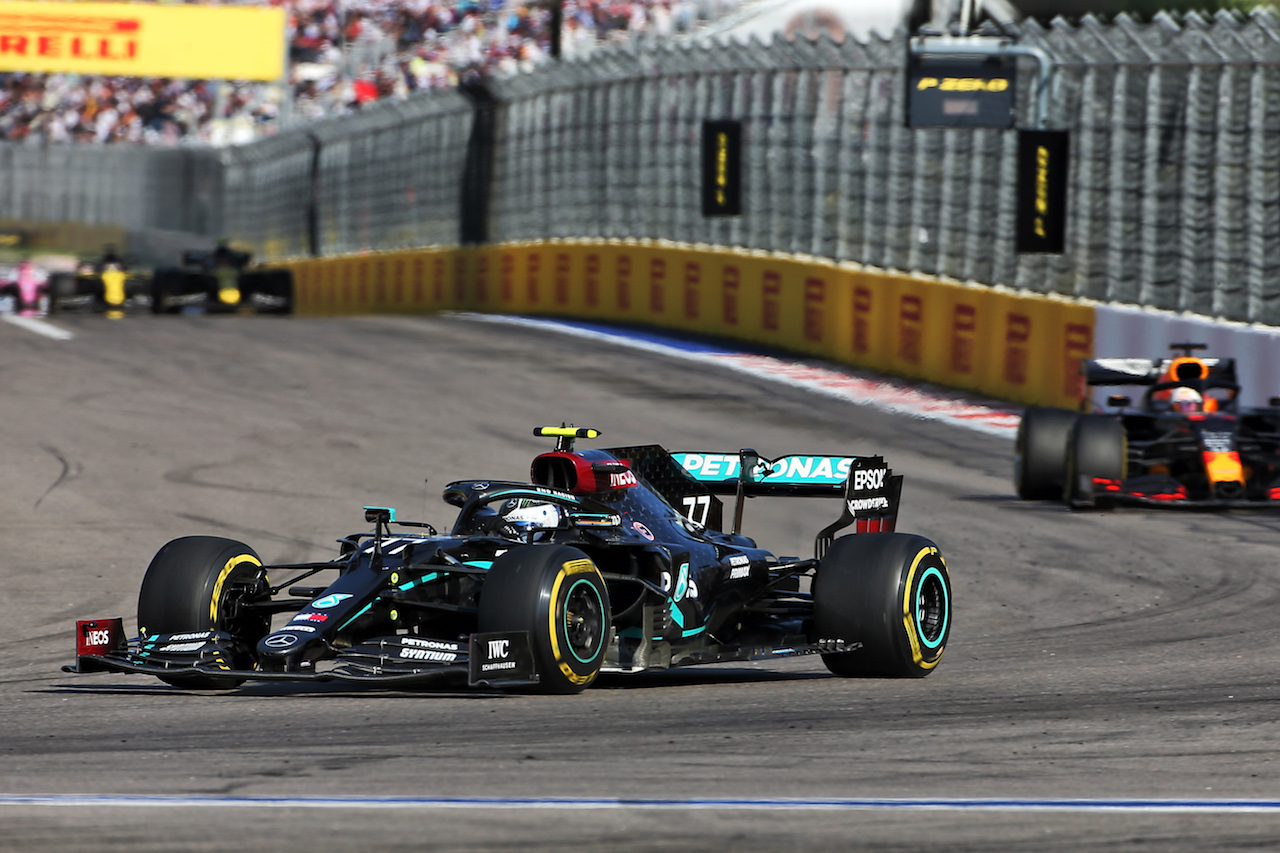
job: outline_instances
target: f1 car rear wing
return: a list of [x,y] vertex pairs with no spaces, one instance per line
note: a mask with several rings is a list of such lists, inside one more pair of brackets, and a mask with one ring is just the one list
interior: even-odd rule
[[891,532],[895,527],[903,477],[895,476],[880,456],[859,456],[789,455],[771,460],[763,458],[754,450],[745,448],[736,453],[678,452],[670,454],[686,476],[702,485],[713,494],[735,495],[735,505],[732,533],[740,533],[745,498],[761,496],[781,496],[844,497],[844,506],[840,518],[817,534],[815,544],[816,557],[821,557],[839,530],[856,524],[856,532]]
[[[896,526],[903,477],[893,474],[880,456],[787,455],[770,461],[748,447],[735,452],[670,452],[657,444],[609,448],[598,452],[624,465],[631,474],[641,478],[673,507],[682,507],[686,518],[715,530],[723,530],[722,505],[717,495],[735,495],[732,534],[740,534],[745,498],[765,496],[844,497],[840,518],[819,532],[815,540],[816,557],[821,558],[839,530],[855,525],[855,532],[892,532]],[[538,428],[534,435],[557,437],[557,451],[539,458],[572,452],[575,438],[595,438],[600,432],[565,426]],[[539,471],[536,459],[532,477],[536,483],[564,487],[568,485],[548,481],[551,468]]]
[[1177,366],[1189,362],[1195,363],[1195,375],[1187,377],[1214,383],[1236,384],[1235,360],[1231,358],[1199,358],[1181,357],[1160,359],[1128,358],[1110,358],[1088,359],[1082,363],[1082,371],[1086,384],[1090,386],[1153,385],[1165,377],[1173,376],[1177,371]]

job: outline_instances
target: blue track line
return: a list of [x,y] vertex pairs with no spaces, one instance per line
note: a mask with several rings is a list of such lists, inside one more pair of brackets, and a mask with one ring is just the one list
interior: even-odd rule
[[743,810],[809,811],[922,810],[960,812],[985,811],[1082,813],[1086,812],[1231,813],[1259,813],[1280,814],[1280,801],[1247,799],[1171,799],[1093,798],[1089,799],[825,798],[687,798],[531,797],[262,797],[47,794],[26,795],[0,794],[0,806],[30,806],[119,808],[128,807],[425,809],[568,810]]

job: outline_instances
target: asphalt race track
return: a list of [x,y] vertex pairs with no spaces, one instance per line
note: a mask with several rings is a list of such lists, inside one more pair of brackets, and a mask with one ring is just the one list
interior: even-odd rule
[[[1280,516],[1129,511],[1087,515],[1013,499],[1010,440],[937,423],[907,419],[745,376],[594,341],[458,317],[323,319],[184,316],[58,319],[73,338],[59,341],[0,323],[0,519],[5,557],[0,565],[0,822],[3,850],[850,850],[1230,850],[1280,847]],[[657,441],[673,449],[883,454],[906,479],[899,530],[928,534],[942,547],[952,573],[956,618],[945,660],[926,680],[844,680],[829,676],[817,658],[702,668],[634,678],[612,677],[578,697],[256,684],[225,693],[183,692],[143,676],[63,674],[73,657],[75,618],[121,615],[132,633],[137,590],[150,556],[170,538],[203,532],[245,540],[273,563],[329,557],[338,535],[363,530],[362,505],[396,505],[402,518],[449,522],[442,486],[461,477],[522,478],[545,441],[531,436],[533,425],[566,421],[603,430],[602,446]],[[808,554],[813,534],[838,511],[829,501],[771,499],[748,504],[745,530],[779,553]]]

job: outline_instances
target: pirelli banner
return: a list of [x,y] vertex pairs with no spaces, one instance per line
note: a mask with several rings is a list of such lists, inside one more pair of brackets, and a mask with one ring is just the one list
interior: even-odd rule
[[467,267],[468,251],[452,249],[436,249],[293,261],[281,263],[293,270],[295,285],[295,313],[300,315],[323,316],[381,313],[425,313],[468,306],[468,293],[461,276]]
[[281,79],[285,69],[285,10],[281,7],[93,2],[0,2],[0,71],[81,73],[88,74],[270,81]]
[[1095,308],[1067,300],[815,260],[664,243],[568,241],[399,252],[293,262],[297,315],[316,315],[463,310],[625,322],[741,340],[1023,403],[1075,407],[1081,395],[1079,363],[1094,354]]

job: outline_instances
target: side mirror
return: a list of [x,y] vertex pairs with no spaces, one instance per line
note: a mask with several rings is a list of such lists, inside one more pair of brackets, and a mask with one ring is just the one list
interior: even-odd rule
[[1107,399],[1107,405],[1116,408],[1129,406],[1131,403],[1131,398],[1126,395],[1109,395]]

